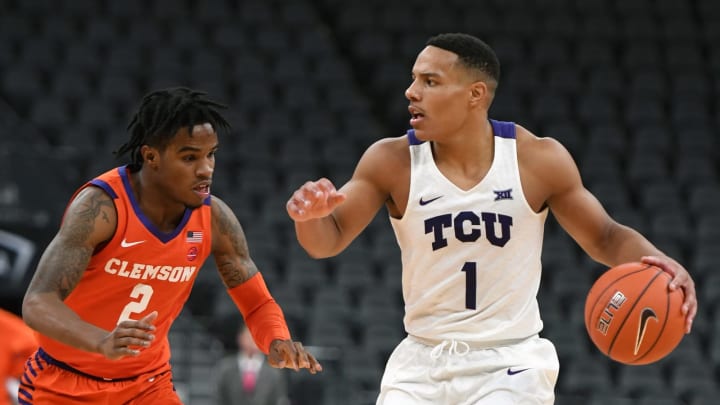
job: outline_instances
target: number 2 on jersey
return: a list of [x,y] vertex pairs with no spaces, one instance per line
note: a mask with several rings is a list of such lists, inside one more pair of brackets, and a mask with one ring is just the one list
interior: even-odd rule
[[466,303],[465,305],[467,309],[476,309],[476,302],[477,280],[477,266],[475,262],[466,262],[461,270],[466,273]]
[[117,322],[117,324],[125,320],[129,320],[132,313],[142,313],[147,307],[152,295],[155,292],[151,286],[143,284],[137,284],[134,288],[130,295],[131,298],[138,299],[140,301],[131,301],[125,306]]

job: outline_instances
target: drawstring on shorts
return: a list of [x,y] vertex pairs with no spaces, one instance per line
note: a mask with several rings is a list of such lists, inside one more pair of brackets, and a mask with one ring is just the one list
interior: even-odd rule
[[[453,339],[449,340],[444,340],[433,348],[430,354],[432,359],[439,359],[447,345],[447,351],[449,355],[464,356],[468,354],[470,350],[470,346],[466,342],[462,341],[457,341]],[[458,350],[458,346],[464,347],[464,350]]]

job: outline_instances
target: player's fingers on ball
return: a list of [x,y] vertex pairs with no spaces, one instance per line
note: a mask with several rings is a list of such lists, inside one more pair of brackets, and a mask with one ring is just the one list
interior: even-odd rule
[[690,310],[686,319],[686,329],[685,327],[686,334],[688,334],[692,331],[692,327],[696,313],[696,308]]
[[690,291],[686,290],[685,293],[685,299],[683,305],[683,311],[687,314],[690,319],[694,318],[697,312],[697,306],[698,304],[694,289]]
[[668,265],[668,273],[672,275],[672,279],[670,283],[671,289],[675,289],[679,287],[687,288],[688,284],[692,282],[692,280],[689,274],[686,269],[676,262],[670,261]]
[[642,262],[646,264],[654,265],[654,266],[658,267],[672,276],[676,276],[677,270],[671,261],[662,259],[658,257],[654,256],[646,256],[642,258]]
[[676,284],[676,288],[681,288],[685,294],[686,302],[691,298],[696,300],[696,293],[694,281],[688,276],[686,276],[680,280],[673,280]]
[[687,332],[689,333],[691,331],[693,322],[695,317],[697,313],[697,301],[695,301],[694,305],[692,305],[689,311]]

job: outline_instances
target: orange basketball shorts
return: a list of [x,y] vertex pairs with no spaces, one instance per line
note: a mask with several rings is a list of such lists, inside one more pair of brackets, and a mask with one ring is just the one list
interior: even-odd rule
[[106,405],[125,404],[136,405],[147,404],[170,405],[182,405],[173,385],[171,368],[169,364],[155,371],[130,378],[108,380],[86,374],[52,358],[41,347],[26,362],[18,391],[18,404],[25,405],[65,404],[71,405],[80,404],[91,404]]

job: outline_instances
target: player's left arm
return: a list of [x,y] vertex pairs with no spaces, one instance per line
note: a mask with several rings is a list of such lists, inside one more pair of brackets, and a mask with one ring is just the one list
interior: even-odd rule
[[543,185],[545,201],[559,223],[583,249],[593,259],[610,267],[633,261],[640,261],[657,266],[673,276],[670,286],[671,290],[683,288],[685,299],[682,309],[687,318],[686,333],[690,331],[693,319],[697,310],[697,302],[694,281],[685,268],[675,260],[667,256],[636,230],[617,222],[610,216],[599,201],[583,184],[578,168],[568,151],[558,142],[550,138],[534,138],[529,141],[534,144],[532,158],[528,160],[532,175],[536,177],[532,183]]
[[269,364],[274,367],[299,369],[306,368],[313,374],[323,369],[313,355],[306,351],[300,342],[292,341],[282,310],[272,297],[260,273],[250,256],[246,238],[241,226],[234,213],[222,200],[213,196],[212,201],[212,252],[219,272],[229,294],[239,309],[257,345],[268,357]]

